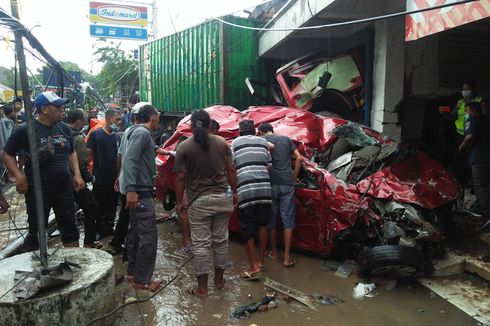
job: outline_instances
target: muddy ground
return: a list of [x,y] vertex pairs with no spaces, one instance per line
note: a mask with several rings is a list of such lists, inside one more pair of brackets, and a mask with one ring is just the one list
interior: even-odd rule
[[[372,297],[361,300],[353,299],[352,290],[360,280],[353,274],[346,278],[338,276],[328,268],[324,258],[295,254],[298,264],[292,269],[284,269],[278,260],[266,259],[266,270],[259,281],[244,281],[237,276],[247,265],[243,244],[234,239],[230,243],[230,267],[225,274],[226,286],[224,291],[216,291],[210,282],[210,296],[206,300],[188,295],[185,289],[194,284],[192,261],[187,264],[174,282],[148,302],[128,306],[107,324],[124,325],[307,325],[386,325],[479,325],[476,321],[454,306],[428,290],[417,282],[399,282],[393,290],[387,291],[381,283]],[[288,303],[281,299],[277,300],[278,308],[262,313],[253,313],[248,320],[238,320],[231,318],[231,313],[240,306],[260,300],[271,290],[262,284],[267,276],[272,279],[308,294],[335,295],[345,302],[332,305],[317,305],[317,312],[295,301]],[[165,281],[170,280],[177,272],[177,268],[189,257],[181,249],[181,235],[179,226],[173,221],[159,223],[159,233],[158,254],[155,273]],[[116,288],[119,303],[130,297],[147,298],[150,293],[142,291],[135,292],[131,287],[123,283]],[[124,273],[126,267],[120,256],[115,256],[116,272]]]
[[[481,325],[475,320],[416,281],[399,282],[393,290],[386,290],[382,280],[378,280],[377,288],[374,292],[374,296],[359,300],[353,298],[352,292],[357,283],[362,281],[354,273],[346,278],[340,277],[330,270],[326,260],[317,256],[309,256],[296,253],[297,264],[294,268],[286,269],[282,267],[281,260],[266,259],[266,270],[258,281],[244,281],[237,275],[246,267],[247,261],[242,243],[232,238],[229,249],[229,262],[230,266],[225,275],[226,287],[224,291],[215,290],[211,281],[209,285],[210,295],[207,299],[198,298],[187,294],[186,289],[194,284],[195,280],[191,261],[184,266],[176,279],[163,290],[145,303],[128,305],[109,318],[105,319],[102,325],[277,325],[364,325]],[[280,298],[277,299],[278,307],[263,313],[255,313],[245,320],[232,319],[231,314],[236,308],[259,300],[272,291],[263,284],[266,277],[308,294],[333,295],[343,300],[343,303],[328,305],[316,304],[317,312],[296,301],[287,302]],[[159,241],[155,273],[165,284],[175,276],[179,267],[190,257],[182,251],[180,226],[174,220],[158,223]],[[14,219],[18,227],[25,227],[26,218],[23,198],[8,191],[11,200],[11,218],[6,214],[0,215],[0,226],[3,231],[0,235],[0,248],[18,236],[12,229]],[[146,299],[152,294],[144,291],[136,291],[124,282],[116,287],[116,301],[118,305],[131,298]],[[115,256],[114,260],[117,273],[125,273],[126,265],[120,256]],[[50,240],[50,247],[59,245],[59,237],[55,237]],[[161,205],[157,204],[158,214],[162,214]],[[107,238],[101,242],[106,243],[111,239]]]

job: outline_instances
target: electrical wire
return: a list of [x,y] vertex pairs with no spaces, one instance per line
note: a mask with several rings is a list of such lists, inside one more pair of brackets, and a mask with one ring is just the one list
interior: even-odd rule
[[382,15],[366,18],[334,23],[320,25],[299,27],[272,28],[258,27],[247,26],[233,23],[218,17],[213,17],[213,19],[228,25],[239,28],[251,30],[267,32],[268,31],[292,31],[311,30],[343,26],[363,23],[367,23],[376,21],[419,13],[432,10],[444,8],[449,6],[453,6],[477,1],[479,0],[463,0],[452,3],[446,3],[444,4],[426,8],[400,12]]
[[[49,277],[54,281],[55,281],[54,276],[53,278],[52,273],[48,268],[43,261],[36,252],[37,251],[31,251],[34,255],[38,259],[44,270],[48,272]],[[60,308],[59,315],[60,319],[58,322],[59,326],[61,324],[61,320],[63,315],[63,298],[60,290],[58,287],[57,291],[59,296],[60,303],[59,304],[59,310]],[[8,214],[10,220],[12,220],[14,227],[19,234],[24,240],[25,243],[25,238],[24,234],[20,231],[12,217],[10,212],[8,210],[7,214]],[[9,292],[19,285],[22,281],[20,281],[5,293],[2,296],[2,298]],[[58,248],[54,251],[57,252]],[[28,278],[26,276],[24,279]],[[30,274],[34,272],[32,270],[32,272]]]
[[117,307],[110,312],[106,314],[91,320],[87,323],[84,325],[88,326],[93,324],[99,321],[107,318],[113,315],[118,311],[129,305],[134,304],[138,304],[146,302],[150,300],[166,288],[176,280],[180,274],[184,266],[191,261],[194,257],[195,256],[191,256],[185,260],[178,268],[177,273],[163,286],[154,293],[148,297],[144,299],[127,302]]

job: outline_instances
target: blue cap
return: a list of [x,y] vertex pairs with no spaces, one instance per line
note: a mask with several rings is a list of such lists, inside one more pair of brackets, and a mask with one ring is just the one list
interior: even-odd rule
[[64,105],[69,100],[66,98],[62,98],[57,95],[53,92],[51,91],[47,91],[49,92],[43,92],[37,95],[35,99],[34,104],[37,110],[41,108],[43,106],[49,105],[50,104],[58,106]]

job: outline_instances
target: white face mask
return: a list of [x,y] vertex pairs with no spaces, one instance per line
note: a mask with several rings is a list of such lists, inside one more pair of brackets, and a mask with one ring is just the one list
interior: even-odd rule
[[467,98],[471,96],[471,90],[462,90],[461,93],[464,98]]

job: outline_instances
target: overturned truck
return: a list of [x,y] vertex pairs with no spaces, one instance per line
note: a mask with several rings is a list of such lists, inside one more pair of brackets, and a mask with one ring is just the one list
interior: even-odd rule
[[[205,110],[222,126],[218,134],[230,142],[238,136],[238,123],[243,119],[252,119],[257,126],[264,122],[271,123],[276,134],[290,137],[305,158],[300,176],[300,182],[296,184],[296,227],[292,247],[321,255],[340,255],[358,259],[363,272],[368,275],[382,275],[411,276],[431,273],[431,260],[443,254],[441,242],[445,239],[447,228],[451,218],[452,206],[459,193],[459,188],[453,176],[439,163],[415,147],[400,145],[375,131],[347,120],[320,116],[304,110],[273,106],[253,107],[241,112],[230,106],[213,106]],[[172,171],[174,157],[158,156],[157,161],[157,196],[168,209],[172,207],[174,199],[175,176]],[[173,151],[178,143],[191,135],[190,116],[186,116],[179,124],[175,133],[165,144],[165,149]],[[239,228],[235,213],[230,220],[230,232],[237,232]]]

